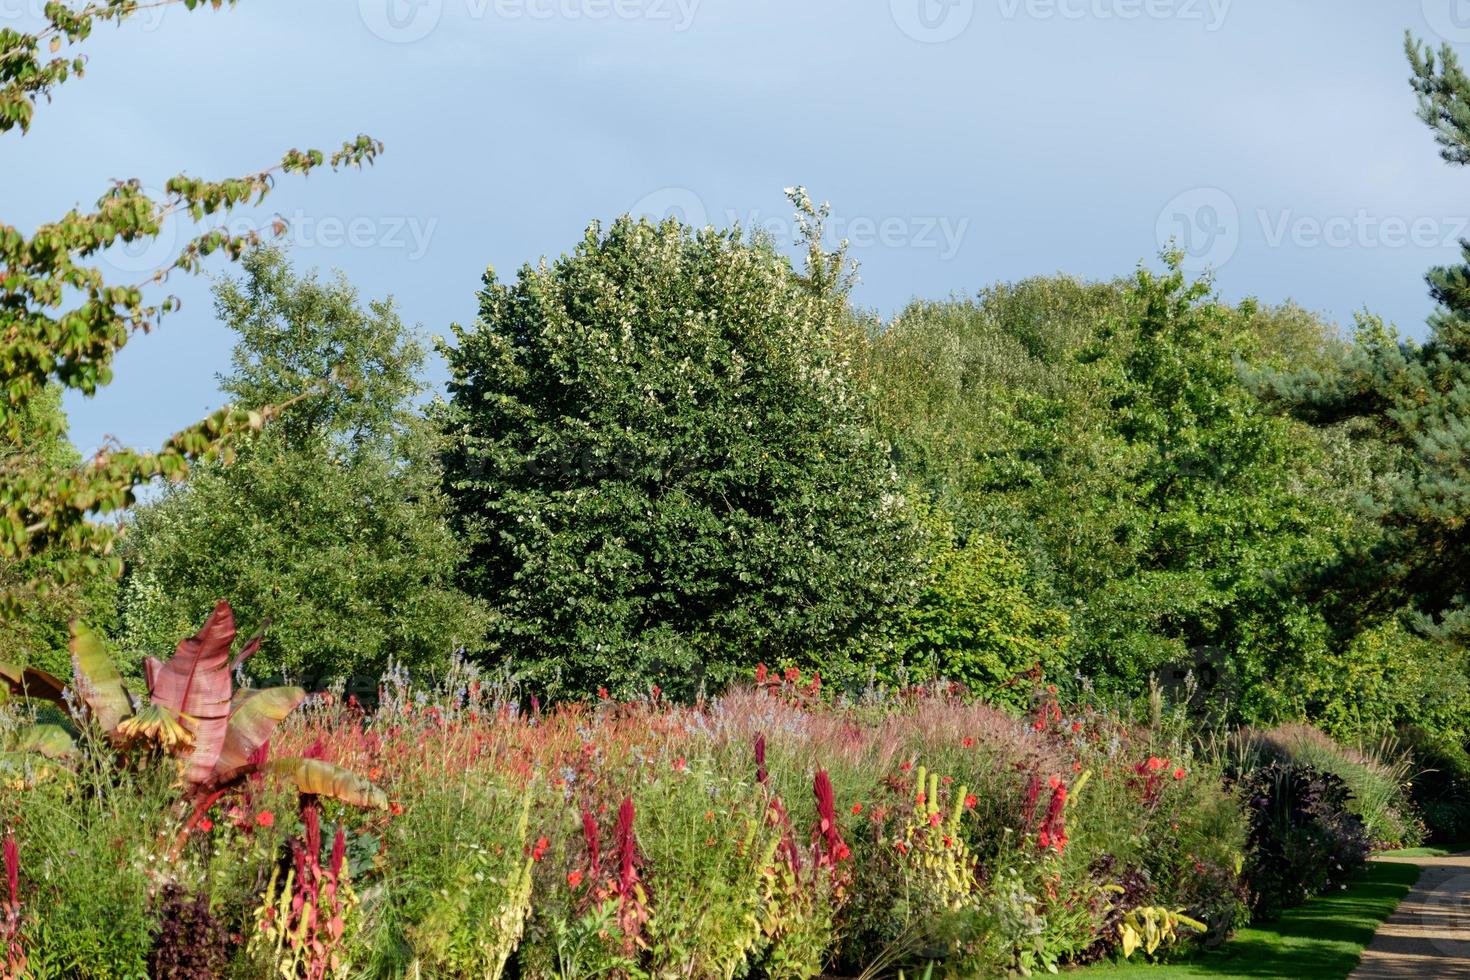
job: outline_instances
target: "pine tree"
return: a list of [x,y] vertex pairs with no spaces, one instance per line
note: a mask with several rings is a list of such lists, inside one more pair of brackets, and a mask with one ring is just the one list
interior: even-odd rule
[[[1430,318],[1428,339],[1421,344],[1405,339],[1374,317],[1362,318],[1351,350],[1329,369],[1270,374],[1259,379],[1263,392],[1313,423],[1324,426],[1353,421],[1360,436],[1378,442],[1391,454],[1392,467],[1383,474],[1382,489],[1368,505],[1379,531],[1376,537],[1350,544],[1327,581],[1342,629],[1355,633],[1408,606],[1420,631],[1450,639],[1470,639],[1470,399],[1470,242],[1466,242],[1461,264],[1431,269],[1426,278],[1437,308]],[[1470,81],[1448,44],[1437,53],[1409,37],[1405,44],[1423,119],[1433,130],[1445,162],[1470,165]]]

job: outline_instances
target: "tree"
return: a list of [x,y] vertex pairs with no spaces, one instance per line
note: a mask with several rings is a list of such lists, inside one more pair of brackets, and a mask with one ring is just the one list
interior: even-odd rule
[[[813,248],[802,276],[764,240],[743,241],[740,234],[623,219],[605,229],[594,223],[573,254],[522,271],[513,287],[486,273],[478,321],[443,349],[452,375],[442,424],[450,441],[445,470],[460,529],[471,550],[463,581],[496,609],[492,637],[498,654],[556,693],[584,693],[604,684],[627,693],[654,682],[682,694],[741,675],[760,661],[803,661],[831,674],[884,639],[916,584],[920,568],[898,486],[882,445],[870,434],[840,351],[839,335],[850,326],[840,254]],[[792,199],[818,225],[822,214],[797,190]]]
[[[1462,264],[1432,269],[1426,277],[1437,308],[1429,319],[1429,337],[1423,345],[1404,339],[1376,318],[1363,316],[1352,347],[1327,367],[1264,374],[1257,379],[1264,394],[1313,424],[1331,427],[1354,421],[1359,437],[1383,446],[1388,463],[1366,510],[1377,532],[1348,547],[1320,585],[1331,598],[1340,627],[1350,636],[1371,628],[1408,607],[1416,631],[1462,645],[1470,635],[1470,242],[1465,242]],[[1423,120],[1433,129],[1444,160],[1455,165],[1470,164],[1470,84],[1453,49],[1446,45],[1438,53],[1407,36],[1406,49]]]
[[223,280],[215,289],[217,314],[241,336],[220,387],[247,409],[284,400],[325,375],[334,379],[317,396],[294,405],[230,463],[198,465],[188,480],[136,511],[122,549],[128,564],[121,602],[127,645],[139,651],[159,650],[224,597],[232,602],[242,623],[252,631],[270,621],[257,668],[318,679],[357,673],[375,679],[390,659],[421,670],[442,667],[456,646],[477,644],[485,624],[479,607],[454,586],[454,577],[463,553],[447,523],[434,431],[414,409],[425,353],[387,298],[361,307],[354,289],[341,277],[329,282],[295,275],[282,252],[264,247],[243,257],[244,281]]
[[[108,620],[113,597],[111,579],[101,577],[71,582],[58,571],[58,555],[42,555],[0,563],[0,592],[12,597],[9,615],[0,618],[0,649],[10,661],[65,675],[70,658],[67,648],[69,620],[80,616],[95,622]],[[80,466],[81,458],[66,437],[66,422],[58,389],[50,385],[29,402],[18,441],[0,437],[0,471],[19,473],[67,470]]]
[[1236,710],[1254,715],[1296,712],[1302,702],[1300,676],[1324,646],[1326,629],[1317,610],[1290,586],[1291,569],[1332,553],[1333,538],[1349,520],[1339,489],[1329,491],[1339,461],[1308,429],[1263,410],[1239,376],[1236,359],[1273,359],[1332,348],[1331,332],[1297,308],[1226,307],[1173,268],[1160,276],[1143,270],[1131,281],[1087,284],[1064,278],[1033,280],[986,289],[976,300],[916,304],[872,340],[865,358],[877,389],[879,430],[895,445],[904,470],[953,521],[958,541],[993,542],[993,572],[1023,563],[972,593],[1006,600],[1026,623],[1071,622],[1064,649],[1044,644],[1037,659],[1061,677],[1077,668],[1103,688],[1137,694],[1160,668],[1191,665],[1235,672]]
[[[211,182],[181,174],[167,181],[162,200],[149,198],[137,180],[117,181],[89,212],[74,210],[28,234],[0,223],[0,440],[17,445],[23,437],[47,441],[64,438],[64,422],[58,414],[34,411],[32,405],[52,387],[91,394],[111,380],[113,357],[134,332],[146,331],[178,303],[173,299],[149,300],[145,288],[162,283],[172,271],[196,272],[205,257],[218,251],[236,258],[258,238],[211,229],[191,239],[172,262],[141,283],[113,284],[90,261],[109,246],[155,238],[166,221],[186,216],[199,220],[263,200],[278,174],[305,174],[328,163],[333,167],[371,163],[382,146],[362,135],[328,158],[319,150],[290,150],[275,167],[239,178]],[[0,472],[0,561],[48,558],[56,582],[75,582],[118,571],[113,525],[93,519],[133,504],[136,487],[158,477],[180,479],[193,461],[226,455],[237,440],[260,428],[280,407],[272,404],[249,412],[226,408],[169,439],[156,453],[110,448],[80,466],[59,459],[46,465],[9,461]],[[202,0],[91,0],[74,7],[55,1],[44,6],[45,27],[29,33],[0,27],[0,133],[28,130],[38,98],[49,99],[55,87],[83,74],[85,59],[66,50],[83,44],[99,22],[122,22],[145,8],[178,4],[193,11]],[[11,615],[31,599],[32,583],[23,581],[0,592],[0,614]],[[217,9],[226,0],[208,0]]]

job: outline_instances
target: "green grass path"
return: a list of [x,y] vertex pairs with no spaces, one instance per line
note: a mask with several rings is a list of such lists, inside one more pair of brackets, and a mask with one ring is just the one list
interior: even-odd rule
[[1335,895],[1319,897],[1283,915],[1280,921],[1246,929],[1220,948],[1185,962],[1151,965],[1141,961],[1095,967],[1089,971],[1104,977],[1135,980],[1174,980],[1178,978],[1279,978],[1283,980],[1345,980],[1356,966],[1361,953],[1381,923],[1392,913],[1422,873],[1417,865],[1372,863],[1361,879]]

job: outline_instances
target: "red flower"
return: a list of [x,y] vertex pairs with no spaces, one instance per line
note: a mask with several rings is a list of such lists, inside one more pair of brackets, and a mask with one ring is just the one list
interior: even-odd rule
[[788,667],[783,674],[786,681],[794,684],[799,682],[800,678],[800,670],[795,667]]
[[936,827],[940,825],[943,819],[942,814],[938,812],[935,812],[929,815],[929,821],[930,825]]
[[947,775],[942,777],[941,782],[945,785],[949,785],[953,783],[953,778]]
[[567,882],[570,888],[575,888],[580,885],[583,879],[583,873],[579,870],[574,870],[567,875]]
[[681,756],[675,759],[671,767],[676,771],[687,771],[687,764],[684,757]]
[[597,690],[597,695],[600,700],[609,700],[609,694],[608,689],[604,686],[599,686]]
[[861,814],[863,810],[863,804],[860,802],[854,804],[851,809],[851,813],[855,815]]
[[262,828],[268,828],[274,826],[275,818],[273,812],[269,811],[262,811],[255,816],[255,823]]
[[1174,780],[1183,780],[1187,774],[1184,768],[1180,767],[1175,769],[1173,774]]
[[390,813],[395,816],[401,816],[404,811],[404,809],[401,803],[394,801],[389,804]]
[[766,684],[768,676],[768,667],[763,663],[758,663],[756,667],[755,679],[757,685],[762,685]]
[[198,821],[197,828],[202,832],[208,833],[212,831],[214,824],[209,818],[205,818]]
[[969,736],[962,737],[961,743],[963,748],[973,748],[975,744],[974,738]]
[[900,767],[901,771],[907,772],[912,769],[912,762],[904,762]]
[[1072,726],[1072,733],[1079,733],[1083,730],[1083,725],[1081,721],[1075,721]]
[[896,849],[902,854],[906,855],[908,852],[908,847],[906,843],[902,841],[896,841]]
[[978,804],[978,800],[975,794],[969,794],[965,797],[964,806],[967,809],[974,809]]
[[652,700],[657,700],[661,694],[661,688],[656,684],[651,687]]
[[549,846],[549,840],[543,836],[536,841],[531,854],[533,861],[539,861]]

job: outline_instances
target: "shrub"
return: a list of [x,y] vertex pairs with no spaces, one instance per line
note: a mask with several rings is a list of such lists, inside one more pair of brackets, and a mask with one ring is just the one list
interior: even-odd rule
[[1360,818],[1375,847],[1413,847],[1423,841],[1424,830],[1409,789],[1416,764],[1413,754],[1391,738],[1355,748],[1336,741],[1311,725],[1287,724],[1249,735],[1255,754],[1264,758],[1304,764],[1341,779],[1349,793],[1347,808]]
[[1267,921],[1331,887],[1342,885],[1365,864],[1371,843],[1361,819],[1349,809],[1350,792],[1339,777],[1304,764],[1274,762],[1243,775],[1240,788],[1251,817],[1249,880],[1256,914]]

